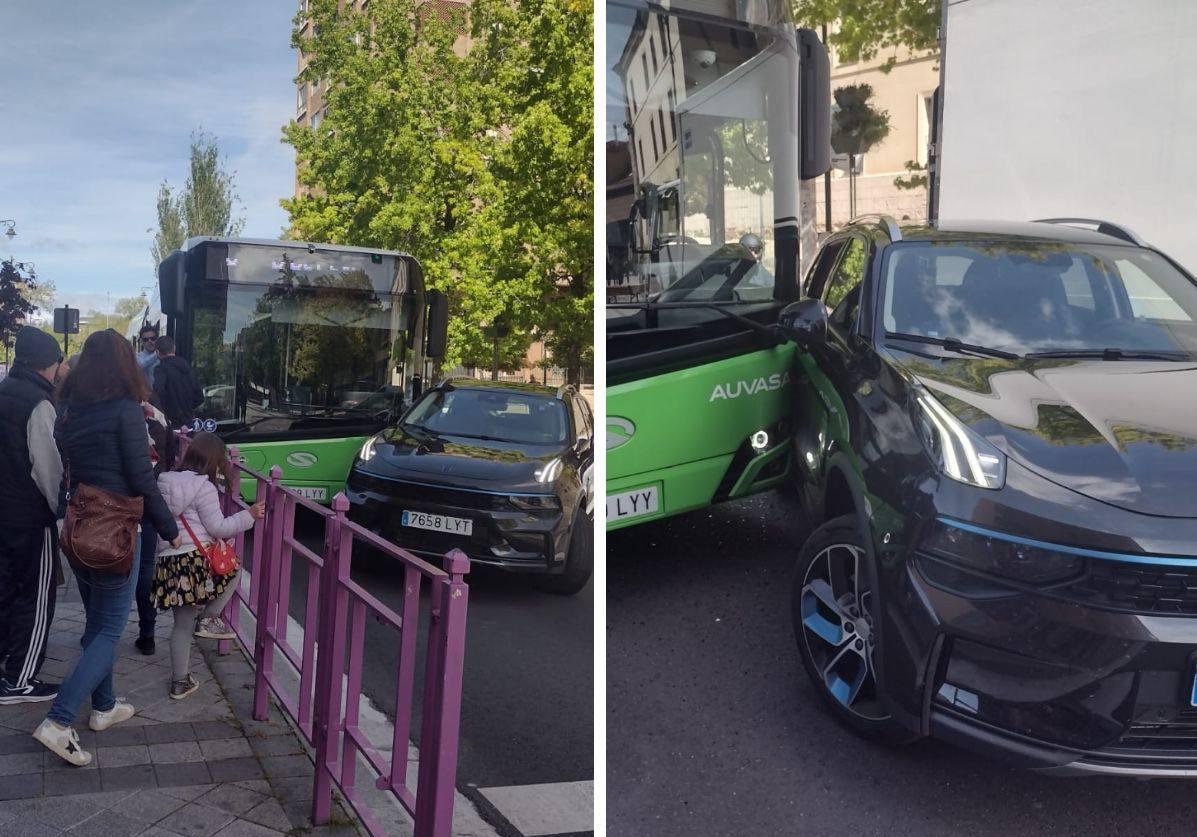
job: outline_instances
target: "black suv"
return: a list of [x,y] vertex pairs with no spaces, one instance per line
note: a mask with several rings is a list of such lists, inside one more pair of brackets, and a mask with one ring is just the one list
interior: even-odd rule
[[525,384],[458,379],[445,381],[425,392],[395,425],[367,440],[359,452],[347,480],[350,518],[417,554],[438,559],[454,547],[462,549],[472,561],[535,575],[536,584],[554,593],[573,594],[584,588],[591,577],[593,562],[593,421],[589,403],[571,386],[556,388]]
[[795,445],[796,483],[817,527],[801,549],[793,587],[792,612],[798,651],[816,688],[837,718],[861,734],[894,740],[932,735],[1058,772],[1197,777],[1197,284],[1185,269],[1117,224],[1072,218],[1026,223],[967,223],[906,227],[882,217],[860,220],[827,239],[809,272],[804,299],[785,308],[778,329],[800,345]]

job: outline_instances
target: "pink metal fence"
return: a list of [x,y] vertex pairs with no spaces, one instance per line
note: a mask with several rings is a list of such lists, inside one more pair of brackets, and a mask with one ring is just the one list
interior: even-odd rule
[[[442,570],[350,521],[346,496],[338,493],[329,508],[304,499],[280,484],[281,469],[274,465],[268,477],[240,466],[236,448],[229,448],[235,469],[223,499],[226,515],[246,506],[241,497],[242,474],[256,480],[256,497],[265,498],[266,516],[254,524],[251,551],[247,556],[245,534],[238,536],[237,549],[250,571],[248,590],[241,582],[224,615],[245,649],[252,652],[255,669],[254,718],[267,720],[272,691],[316,752],[312,822],[323,825],[330,816],[333,787],[337,788],[375,836],[386,832],[364,803],[356,772],[359,754],[375,775],[374,787],[392,793],[415,820],[415,837],[449,837],[452,829],[468,588],[462,577],[470,571],[467,557],[456,549],[445,556]],[[390,757],[375,747],[359,727],[366,615],[398,633],[395,718]],[[397,613],[349,577],[354,543],[365,545],[391,558],[404,574],[403,606]],[[408,785],[408,743],[412,730],[422,590],[429,591],[429,627],[425,645],[419,765],[415,792]],[[307,581],[302,648],[294,648],[287,634],[293,561],[297,554],[306,565]],[[295,536],[295,511],[300,505],[324,520],[324,544],[318,555]],[[275,671],[276,651],[298,672],[299,682],[296,695]],[[255,617],[253,629],[241,624],[242,607]],[[180,437],[180,449],[185,450],[188,439]],[[228,651],[231,643],[225,640],[219,650]]]

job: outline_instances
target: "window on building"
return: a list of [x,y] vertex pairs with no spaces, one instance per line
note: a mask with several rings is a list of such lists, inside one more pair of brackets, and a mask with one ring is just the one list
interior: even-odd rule
[[647,168],[644,153],[643,146],[641,140],[637,137],[637,148],[639,160],[639,168],[642,175],[647,172]]
[[643,80],[644,84],[644,88],[647,94],[650,81],[648,71],[648,63],[646,53],[641,52]]
[[312,130],[318,129],[324,118],[324,109],[322,109],[312,114],[310,122]]
[[633,120],[639,111],[635,88],[634,79],[629,76],[628,81],[628,88],[631,107],[631,116]]
[[928,148],[931,126],[934,119],[933,92],[919,94],[918,104],[915,158],[919,164],[926,166],[928,160]]
[[658,109],[658,119],[660,130],[661,140],[663,148],[668,148],[668,142],[666,138],[665,117],[665,113],[664,109]]
[[670,53],[669,37],[668,30],[668,24],[666,15],[658,15],[658,21],[661,38],[663,57],[667,58]]
[[655,120],[652,119],[650,113],[649,118],[650,131],[652,139],[653,153],[653,159],[654,165],[660,157],[660,153]]
[[669,90],[667,94],[669,115],[668,116],[670,128],[670,140],[676,142],[677,136],[675,97],[673,90]]
[[307,112],[309,87],[308,83],[305,82],[300,84],[297,90],[297,113],[302,114]]
[[651,34],[648,37],[650,50],[653,75],[655,77],[659,71],[658,60],[655,40]]

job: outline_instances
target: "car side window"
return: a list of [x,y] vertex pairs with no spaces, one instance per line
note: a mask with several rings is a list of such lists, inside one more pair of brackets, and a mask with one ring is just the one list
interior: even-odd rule
[[576,402],[580,405],[586,429],[586,436],[594,436],[594,427],[593,416],[588,402],[580,396],[576,396]]
[[576,396],[570,399],[575,425],[575,438],[582,438],[590,435],[589,427],[581,401],[581,399]]
[[845,243],[845,239],[838,239],[824,244],[808,272],[806,281],[804,285],[804,296],[815,298],[820,297],[832,272],[839,254]]
[[834,311],[849,294],[863,279],[867,253],[867,245],[863,239],[853,236],[843,248],[840,257],[823,293],[822,298],[827,308]]

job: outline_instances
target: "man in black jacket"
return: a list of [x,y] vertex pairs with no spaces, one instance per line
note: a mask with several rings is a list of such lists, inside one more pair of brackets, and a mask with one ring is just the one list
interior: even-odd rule
[[64,356],[53,336],[27,325],[16,334],[14,367],[0,384],[0,705],[51,700],[57,695],[58,686],[41,682],[35,678],[45,658],[46,642],[55,607],[55,572],[57,565],[57,539],[56,516],[63,466],[54,438],[55,408],[51,400],[53,384]]
[[159,397],[162,409],[172,430],[189,424],[195,419],[195,412],[203,400],[203,393],[188,362],[175,354],[176,348],[172,337],[164,336],[157,339],[157,351],[161,360],[154,372],[154,391]]

